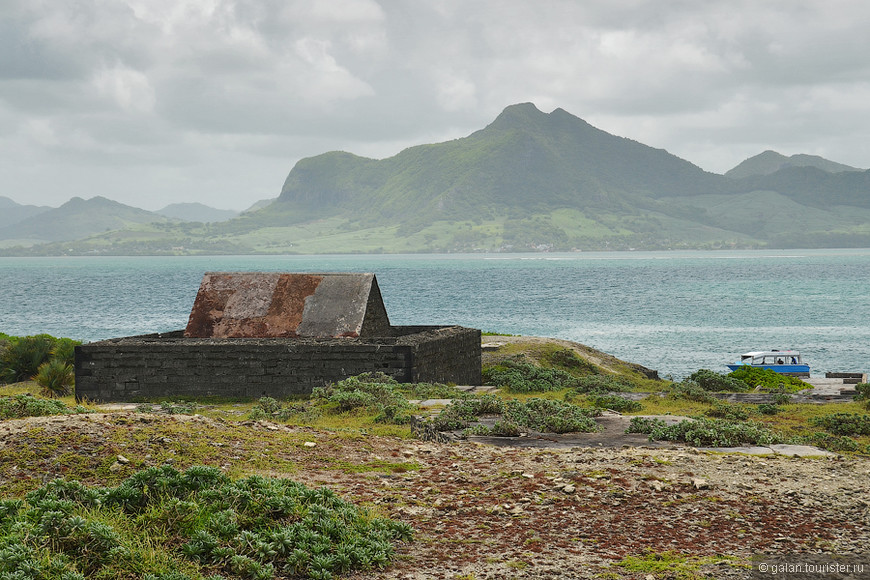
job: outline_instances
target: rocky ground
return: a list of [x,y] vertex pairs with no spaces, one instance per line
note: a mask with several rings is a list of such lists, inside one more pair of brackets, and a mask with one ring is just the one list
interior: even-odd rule
[[290,477],[309,486],[327,485],[353,502],[369,505],[380,513],[408,522],[416,529],[415,541],[400,546],[395,562],[388,570],[349,576],[353,579],[654,578],[683,577],[750,578],[750,558],[756,554],[870,554],[870,460],[838,456],[819,458],[706,453],[683,447],[615,447],[509,448],[470,442],[445,444],[390,437],[361,436],[260,422],[120,412],[0,421],[0,490],[21,489],[78,469],[80,473],[103,473],[112,480],[145,466],[172,460],[180,469],[194,461],[264,475]]

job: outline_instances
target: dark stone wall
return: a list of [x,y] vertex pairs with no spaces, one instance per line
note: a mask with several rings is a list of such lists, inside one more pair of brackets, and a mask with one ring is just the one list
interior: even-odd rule
[[397,336],[365,339],[310,339],[288,338],[253,339],[209,339],[180,337],[178,332],[116,339],[82,345],[76,348],[76,396],[79,400],[131,402],[162,398],[191,397],[258,398],[264,396],[282,398],[290,395],[310,393],[313,388],[365,372],[381,371],[403,382],[420,381],[478,385],[481,381],[480,330],[454,327],[392,327]]

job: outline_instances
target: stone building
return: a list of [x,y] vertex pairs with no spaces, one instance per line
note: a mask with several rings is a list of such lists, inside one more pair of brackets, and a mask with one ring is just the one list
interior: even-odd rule
[[180,397],[255,398],[267,396],[278,398],[311,392],[312,388],[365,372],[381,371],[402,382],[436,382],[475,385],[481,384],[480,330],[455,326],[391,326],[374,274],[216,273],[205,273],[185,330],[159,334],[120,338],[85,344],[76,348],[76,396],[78,400],[109,401],[134,401]]

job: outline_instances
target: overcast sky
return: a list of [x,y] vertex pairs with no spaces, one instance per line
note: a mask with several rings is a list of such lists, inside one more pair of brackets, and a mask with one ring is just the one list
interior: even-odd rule
[[298,159],[337,149],[375,158],[389,157],[409,146],[463,137],[489,124],[507,105],[531,101],[545,113],[560,107],[606,131],[664,149],[717,174],[768,148],[787,155],[806,152],[865,169],[870,165],[870,3],[860,0],[320,0],[0,0],[0,194],[20,203],[59,206],[73,196],[103,196],[152,211],[173,202],[196,201],[221,208],[244,209],[259,200],[277,196],[288,172]]

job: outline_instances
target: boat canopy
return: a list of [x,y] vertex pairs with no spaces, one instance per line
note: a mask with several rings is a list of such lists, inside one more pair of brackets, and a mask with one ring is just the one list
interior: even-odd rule
[[744,364],[762,365],[777,364],[801,364],[801,357],[800,352],[792,350],[773,350],[769,351],[758,351],[746,353],[741,355],[740,362]]

